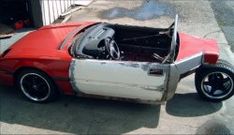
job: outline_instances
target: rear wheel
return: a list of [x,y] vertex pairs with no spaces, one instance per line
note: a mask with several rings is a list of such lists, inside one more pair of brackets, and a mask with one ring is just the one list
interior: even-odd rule
[[195,78],[195,84],[198,94],[203,98],[209,101],[219,102],[229,98],[234,94],[234,68],[232,65],[225,61],[220,60],[216,65],[211,65],[203,66],[199,69],[196,71]]
[[48,77],[45,73],[35,70],[25,70],[19,73],[21,74],[18,75],[16,80],[17,86],[21,91],[24,96],[31,101],[40,103],[41,102],[47,102],[55,99],[58,95],[58,93],[55,85],[51,78]]

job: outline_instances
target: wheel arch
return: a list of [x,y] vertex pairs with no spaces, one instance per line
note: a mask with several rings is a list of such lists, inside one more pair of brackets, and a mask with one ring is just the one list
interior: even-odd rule
[[12,65],[11,63],[11,66],[9,70],[13,71],[11,74],[12,80],[12,84],[15,84],[17,75],[19,75],[19,74],[21,71],[30,69],[40,71],[46,75],[52,80],[56,87],[59,92],[59,93],[67,95],[73,95],[75,94],[72,89],[69,79],[69,72],[70,60],[62,60],[44,59],[16,59]]
[[[57,89],[58,87],[54,79],[45,71],[35,67],[25,66],[22,67],[19,67],[18,70],[17,68],[13,74],[14,80],[14,84],[16,81],[16,79],[20,73],[26,70],[35,70],[43,73],[48,77],[49,77],[54,84]],[[58,90],[61,92],[59,89]]]

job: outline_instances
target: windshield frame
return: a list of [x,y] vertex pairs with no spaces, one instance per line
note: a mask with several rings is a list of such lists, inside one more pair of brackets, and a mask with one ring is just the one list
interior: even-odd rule
[[[88,28],[94,25],[98,24],[98,22],[87,22],[86,24],[79,26],[72,31],[68,33],[68,34],[60,44],[59,48],[57,49],[61,50],[66,46],[69,46],[66,48],[70,48],[70,44],[71,45],[73,40],[75,36],[82,32],[83,32]],[[72,42],[68,45],[67,44],[71,41]]]
[[175,51],[177,44],[177,39],[178,31],[177,33],[178,27],[178,15],[175,16],[174,27],[173,34],[172,38],[170,51],[172,51],[170,53],[176,52]]

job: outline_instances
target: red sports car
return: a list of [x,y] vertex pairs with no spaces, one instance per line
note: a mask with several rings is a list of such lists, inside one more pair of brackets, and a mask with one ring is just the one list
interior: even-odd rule
[[195,83],[198,94],[203,98],[210,101],[220,101],[230,98],[234,93],[234,69],[232,65],[219,59],[219,50],[215,40],[207,40],[195,37],[182,33],[177,33],[177,23],[178,17],[176,16],[175,22],[168,28],[154,28],[113,24],[97,22],[71,23],[46,26],[32,32],[21,39],[8,48],[0,51],[3,52],[0,56],[0,79],[3,84],[11,85],[16,84],[26,98],[35,102],[45,102],[53,100],[60,94],[75,95],[95,97],[106,97],[114,99],[126,99],[140,102],[153,103],[166,101],[173,97],[179,80],[190,74],[195,72]]

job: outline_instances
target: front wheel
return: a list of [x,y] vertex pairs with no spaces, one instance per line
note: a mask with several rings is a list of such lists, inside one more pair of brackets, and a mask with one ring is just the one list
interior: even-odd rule
[[227,99],[231,97],[234,93],[234,67],[230,64],[225,61],[220,61],[222,60],[218,61],[216,65],[211,65],[203,66],[196,71],[195,78],[195,84],[198,94],[204,99],[210,101],[219,102]]

